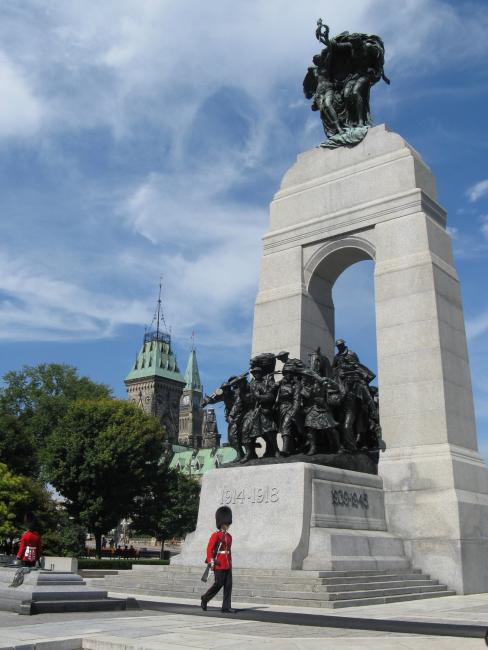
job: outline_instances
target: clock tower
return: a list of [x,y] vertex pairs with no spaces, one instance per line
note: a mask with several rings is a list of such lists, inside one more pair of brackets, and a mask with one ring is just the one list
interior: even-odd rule
[[174,445],[178,443],[179,410],[181,396],[186,382],[179,370],[175,356],[172,350],[170,334],[161,329],[161,321],[165,325],[161,310],[161,283],[160,285],[156,329],[145,333],[143,342],[132,368],[124,380],[127,389],[129,401],[138,404],[144,411],[157,417],[166,432],[166,440]]
[[195,347],[192,347],[189,355],[184,378],[186,382],[183,391],[180,402],[179,415],[179,444],[199,449],[202,447],[203,411],[201,404],[203,393],[203,388],[200,379]]

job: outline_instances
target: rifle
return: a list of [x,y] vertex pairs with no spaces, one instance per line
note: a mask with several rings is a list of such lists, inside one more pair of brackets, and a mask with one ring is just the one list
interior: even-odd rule
[[[203,573],[201,577],[201,581],[205,583],[207,582],[211,567],[211,563],[207,563],[207,566]],[[219,563],[216,561],[216,557],[219,551],[222,544],[221,540],[218,545],[215,548],[213,553],[214,565]]]

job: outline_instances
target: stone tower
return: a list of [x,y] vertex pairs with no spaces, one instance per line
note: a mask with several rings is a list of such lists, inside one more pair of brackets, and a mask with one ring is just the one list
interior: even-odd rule
[[193,347],[189,355],[184,377],[185,383],[179,406],[179,444],[196,448],[202,448],[202,435],[203,411],[201,404],[203,393],[203,388],[201,383],[195,349]]
[[185,384],[185,380],[180,373],[175,355],[172,350],[170,334],[161,330],[160,324],[165,322],[161,312],[161,284],[157,309],[157,321],[156,330],[145,333],[143,342],[133,366],[124,381],[127,389],[129,401],[136,403],[146,412],[157,417],[166,431],[167,441],[176,445],[178,441],[179,411],[180,400]]
[[218,431],[218,428],[215,409],[209,408],[204,411],[203,416],[202,443],[202,447],[208,449],[219,447],[221,437]]

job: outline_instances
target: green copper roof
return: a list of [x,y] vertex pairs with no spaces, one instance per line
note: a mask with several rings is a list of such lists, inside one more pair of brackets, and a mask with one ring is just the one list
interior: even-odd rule
[[189,355],[186,370],[184,376],[186,383],[185,390],[192,390],[202,392],[203,388],[200,378],[196,355],[196,351],[192,349]]
[[125,378],[125,381],[138,380],[156,376],[175,381],[184,384],[185,381],[180,372],[177,363],[176,358],[172,350],[169,335],[160,336],[145,337],[145,340],[139,352],[134,365],[131,370]]
[[192,448],[185,451],[175,452],[170,464],[170,468],[175,468],[187,475],[197,476],[201,476],[207,471],[215,468],[223,464],[231,462],[235,460],[237,456],[236,450],[229,446],[210,449],[199,449],[195,456]]

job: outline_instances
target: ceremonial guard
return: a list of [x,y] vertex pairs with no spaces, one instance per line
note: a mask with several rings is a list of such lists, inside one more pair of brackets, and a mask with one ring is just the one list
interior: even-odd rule
[[31,513],[28,513],[25,518],[25,522],[28,530],[21,536],[19,549],[17,553],[17,559],[21,561],[22,565],[26,567],[34,567],[40,560],[42,548],[41,537],[37,529],[37,521],[35,515]]
[[232,512],[230,508],[226,506],[218,507],[215,515],[217,531],[211,534],[207,547],[206,562],[214,572],[214,583],[201,598],[201,606],[204,611],[207,611],[207,604],[222,588],[224,589],[222,605],[222,613],[233,613],[231,606],[232,582],[232,558],[231,553],[232,537],[228,531],[228,529],[232,523]]

